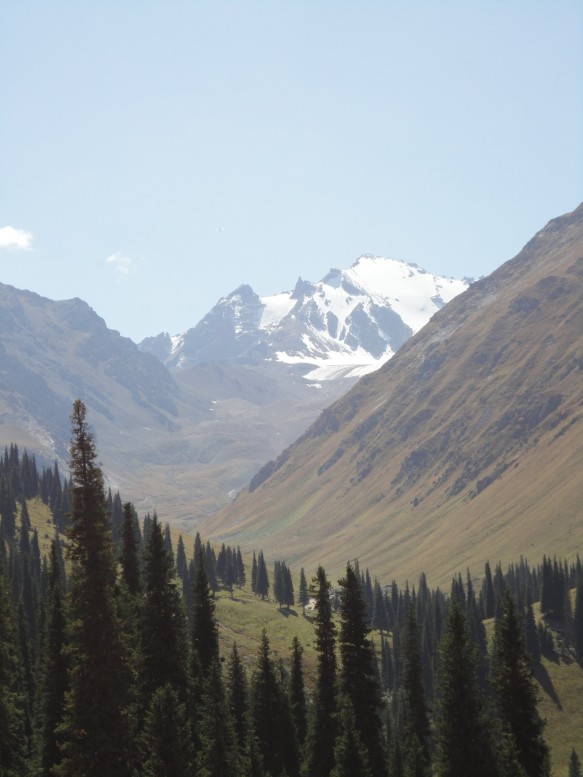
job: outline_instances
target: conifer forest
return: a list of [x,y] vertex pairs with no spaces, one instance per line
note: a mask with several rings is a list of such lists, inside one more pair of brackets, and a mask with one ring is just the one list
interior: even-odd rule
[[[323,565],[314,570],[292,570],[283,559],[266,559],[260,548],[214,547],[197,534],[189,554],[181,535],[176,542],[155,513],[139,517],[133,505],[106,488],[84,404],[78,399],[73,405],[69,473],[38,467],[34,457],[7,442],[0,464],[0,777],[463,777],[549,777],[556,765],[574,776],[582,774],[575,748],[568,764],[555,764],[547,740],[534,676],[543,657],[560,653],[583,662],[583,568],[579,558],[568,560],[546,556],[533,565],[521,558],[504,570],[487,562],[476,579],[468,570],[455,576],[448,591],[430,588],[423,572],[415,586],[377,578],[353,558],[339,579],[330,579]],[[220,650],[216,600],[218,591],[233,599],[243,587],[250,588],[258,607],[277,607],[282,618],[291,610],[310,623],[315,659],[307,672],[304,646],[295,635],[285,656],[275,654],[266,631],[255,634],[258,650],[245,661],[235,639],[227,652]],[[44,545],[29,513],[35,500],[49,508],[54,536]]]

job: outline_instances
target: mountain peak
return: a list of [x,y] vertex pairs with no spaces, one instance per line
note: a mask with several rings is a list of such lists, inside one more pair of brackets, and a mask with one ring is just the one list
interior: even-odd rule
[[[248,360],[276,361],[306,365],[307,380],[319,381],[340,376],[355,377],[375,369],[392,356],[406,339],[425,324],[445,303],[467,288],[466,282],[433,275],[420,268],[402,261],[369,255],[360,256],[347,270],[332,268],[318,284],[298,277],[294,291],[259,297],[249,285],[244,284],[218,302],[202,321],[183,335],[173,339],[172,349],[167,342],[163,358],[168,366],[185,366],[203,361]],[[139,346],[161,357],[161,340],[148,338]]]

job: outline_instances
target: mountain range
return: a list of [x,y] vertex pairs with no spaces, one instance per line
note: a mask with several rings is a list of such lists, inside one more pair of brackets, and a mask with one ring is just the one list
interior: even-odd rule
[[332,269],[318,284],[298,279],[294,290],[260,298],[249,285],[243,285],[218,302],[200,322],[184,334],[171,337],[167,332],[141,342],[140,349],[158,356],[170,369],[182,368],[207,362],[234,362],[248,364],[269,361],[306,366],[305,377],[311,381],[360,376],[377,368],[391,357],[410,336],[425,324],[436,311],[467,287],[468,282],[433,275],[418,267],[401,261],[368,255],[361,257],[347,270]]
[[328,407],[296,442],[263,467],[230,505],[201,524],[201,533],[215,539],[263,549],[266,555],[313,568],[324,559],[334,573],[356,556],[384,579],[414,577],[421,568],[446,585],[454,571],[467,565],[479,574],[484,560],[509,562],[526,553],[537,559],[546,553],[570,556],[581,550],[583,486],[583,204],[574,211],[549,222],[517,256],[449,302],[380,369],[362,378],[347,394]]
[[296,439],[327,405],[344,393],[362,375],[382,363],[443,304],[466,287],[466,282],[438,277],[399,261],[366,256],[345,271],[333,270],[318,284],[299,280],[292,292],[260,297],[245,285],[219,301],[197,325],[181,336],[157,335],[137,345],[113,330],[82,300],[53,301],[0,283],[0,431],[4,443],[15,442],[51,462],[56,457],[66,470],[70,412],[74,398],[82,398],[88,408],[108,482],[142,511],[156,509],[162,518],[190,526],[225,503],[267,461]]

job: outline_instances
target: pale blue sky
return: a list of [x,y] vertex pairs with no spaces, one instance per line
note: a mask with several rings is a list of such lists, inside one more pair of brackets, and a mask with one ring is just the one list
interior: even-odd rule
[[173,334],[193,326],[219,298],[246,281],[261,295],[292,288],[298,275],[316,282],[333,266],[348,267],[362,252],[395,257],[456,277],[487,274],[515,253],[551,218],[576,207],[583,198],[583,4],[569,1],[349,2],[341,0],[140,2],[102,0],[96,2],[4,0],[0,5],[0,226],[30,233],[29,250],[23,233],[0,229],[0,281],[56,299],[78,296],[86,300],[111,326],[136,340],[166,330]]

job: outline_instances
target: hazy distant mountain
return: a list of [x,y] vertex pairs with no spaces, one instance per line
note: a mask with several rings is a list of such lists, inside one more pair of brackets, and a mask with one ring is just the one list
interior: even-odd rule
[[484,558],[510,560],[527,553],[538,559],[546,552],[572,556],[582,545],[581,508],[583,501],[583,211],[583,205],[572,213],[551,221],[518,256],[450,302],[381,369],[361,379],[351,391],[324,412],[298,441],[258,472],[246,489],[221,513],[205,522],[200,531],[218,539],[263,549],[267,555],[314,567],[321,561],[339,571],[347,559],[356,557],[386,579],[411,575],[423,568],[447,583],[449,574],[466,565],[483,564]]
[[424,325],[437,310],[467,287],[467,282],[433,275],[418,267],[401,261],[371,256],[362,256],[347,270],[332,269],[318,284],[299,279],[293,291],[260,297],[247,285],[243,285],[218,302],[200,322],[184,334],[173,337],[163,334],[144,340],[139,347],[155,355],[171,368],[183,367],[204,362],[226,362],[253,363],[267,361],[305,365],[308,379],[320,381],[341,376],[354,377],[374,370],[391,357],[412,334]]
[[[367,371],[393,352],[410,330],[464,284],[435,277],[404,264],[367,257],[345,272],[334,271],[318,286],[299,282],[294,292],[260,299],[246,286],[219,302],[198,325],[173,343],[165,336],[151,339],[140,347],[111,329],[87,304],[77,299],[57,302],[0,284],[0,443],[16,442],[50,461],[56,456],[66,467],[70,432],[69,417],[73,401],[79,396],[85,401],[108,482],[141,510],[156,509],[164,518],[191,524],[228,502],[230,492],[240,489],[261,465],[303,433],[319,412],[353,385],[359,370]],[[304,379],[319,364],[325,364],[328,380]],[[380,308],[384,298],[390,297],[395,310]],[[321,323],[324,309],[328,314],[325,330]],[[335,331],[332,315],[339,320]],[[161,361],[173,368],[171,374]]]

